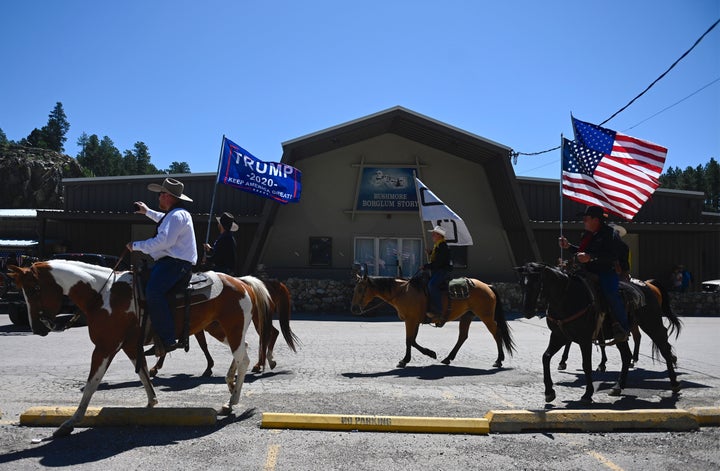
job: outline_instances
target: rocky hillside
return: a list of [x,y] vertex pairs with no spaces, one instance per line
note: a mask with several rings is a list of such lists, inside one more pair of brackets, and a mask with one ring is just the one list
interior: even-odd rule
[[75,159],[51,150],[25,147],[11,145],[6,147],[0,147],[0,172],[2,183],[0,187],[0,209],[62,209],[63,194],[62,178],[82,177],[82,169]]

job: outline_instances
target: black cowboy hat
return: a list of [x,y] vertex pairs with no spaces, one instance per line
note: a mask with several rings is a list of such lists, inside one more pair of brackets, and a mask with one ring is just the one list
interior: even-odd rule
[[239,226],[235,222],[234,216],[228,212],[224,212],[220,217],[216,217],[217,222],[227,231],[234,232],[238,230]]

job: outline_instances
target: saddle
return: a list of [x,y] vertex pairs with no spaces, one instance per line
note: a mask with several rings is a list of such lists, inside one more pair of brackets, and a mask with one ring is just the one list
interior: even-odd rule
[[[583,283],[591,299],[592,310],[595,321],[595,327],[593,331],[592,340],[595,344],[608,346],[613,345],[615,341],[612,334],[608,336],[608,332],[612,332],[611,321],[612,317],[608,315],[611,311],[608,303],[599,286],[599,279],[596,274],[584,272],[577,272],[573,275]],[[631,322],[631,313],[635,306],[628,303],[628,298],[621,290],[621,295],[626,306],[629,322]]]
[[[189,351],[189,322],[190,306],[195,303],[207,301],[213,297],[214,280],[204,272],[190,273],[178,281],[166,295],[171,311],[184,306],[183,329],[178,342],[185,351]],[[135,274],[136,290],[138,296],[141,321],[141,331],[147,335],[148,325],[148,317],[145,308],[145,294],[150,272],[145,264]],[[139,356],[142,356],[143,340],[140,340],[138,348]]]
[[630,282],[620,281],[620,293],[624,301],[629,312],[636,310],[645,306],[646,302],[645,294],[641,288],[646,286],[645,282],[631,277]]

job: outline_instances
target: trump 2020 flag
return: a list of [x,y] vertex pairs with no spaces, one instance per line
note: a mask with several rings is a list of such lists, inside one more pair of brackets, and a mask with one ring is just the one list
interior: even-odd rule
[[286,164],[271,162],[265,162],[256,158],[252,154],[228,139],[224,137],[217,180],[220,183],[283,203],[299,201],[301,192],[301,173],[298,169]]
[[419,205],[423,221],[428,221],[435,225],[442,227],[446,232],[445,239],[449,245],[466,246],[473,245],[472,238],[463,220],[433,193],[416,177],[415,179],[418,191]]
[[659,185],[659,177],[662,171],[667,153],[667,148],[592,124],[578,120],[572,117],[576,141],[563,140],[563,159],[562,188],[563,194],[574,200],[585,204],[603,206],[607,211],[631,220]]

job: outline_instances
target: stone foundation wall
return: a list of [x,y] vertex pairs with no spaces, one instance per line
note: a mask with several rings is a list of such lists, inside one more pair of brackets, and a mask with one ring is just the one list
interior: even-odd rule
[[[293,312],[349,314],[353,291],[356,283],[354,277],[345,281],[315,279],[290,278],[284,281],[293,297]],[[670,293],[671,307],[675,315],[684,316],[711,315],[720,317],[720,293],[687,292],[689,293]],[[505,313],[521,313],[522,294],[518,283],[492,283],[499,293]],[[395,310],[389,307],[373,311],[379,314],[386,314],[391,313]]]

